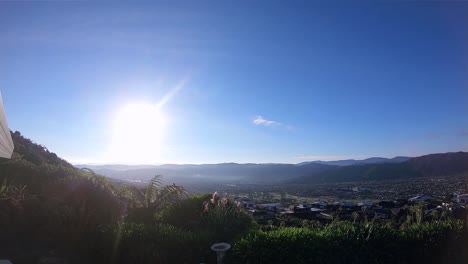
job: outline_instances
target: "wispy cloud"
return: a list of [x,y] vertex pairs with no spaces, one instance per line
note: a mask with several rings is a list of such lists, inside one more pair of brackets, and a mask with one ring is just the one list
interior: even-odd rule
[[261,126],[259,125],[266,126],[279,126],[285,128],[289,130],[293,130],[294,128],[293,126],[277,121],[267,119],[262,117],[262,116],[259,115],[254,118],[253,118],[252,122],[254,125]]
[[252,120],[253,124],[258,125],[272,126],[273,125],[283,125],[282,123],[275,121],[266,119],[261,116],[257,116]]

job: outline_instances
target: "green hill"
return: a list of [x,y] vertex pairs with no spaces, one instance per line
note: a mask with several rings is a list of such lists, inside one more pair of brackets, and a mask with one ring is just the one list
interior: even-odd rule
[[70,163],[60,158],[54,153],[49,151],[45,146],[41,145],[35,143],[29,139],[22,136],[20,132],[16,131],[11,133],[15,148],[13,154],[12,159],[15,160],[21,159],[32,163],[36,165],[41,165],[45,164],[61,166],[70,168],[74,167]]
[[97,227],[114,223],[121,216],[123,208],[122,201],[117,199],[112,185],[103,177],[75,168],[70,164],[45,148],[24,137],[18,132],[13,132],[12,137],[16,148],[11,160],[1,159],[0,164],[0,259],[15,259],[14,263],[37,263],[38,259],[49,256],[53,252],[66,252],[77,246],[76,254],[80,251],[76,243],[82,243],[87,240],[87,235],[93,232]]
[[457,152],[453,153],[432,154],[409,159],[408,161],[397,163],[368,164],[337,167],[328,170],[302,177],[295,178],[287,183],[314,183],[337,182],[349,182],[358,181],[377,180],[400,179],[419,177],[446,176],[468,174],[468,152]]

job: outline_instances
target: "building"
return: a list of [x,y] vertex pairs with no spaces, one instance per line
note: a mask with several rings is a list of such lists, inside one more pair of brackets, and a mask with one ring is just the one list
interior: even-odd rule
[[432,198],[426,195],[419,195],[408,199],[408,202],[411,203],[426,202],[430,200]]
[[269,211],[275,212],[283,207],[281,203],[265,203],[263,204],[257,204],[257,208]]
[[454,197],[451,201],[460,205],[466,205],[468,202],[468,194],[458,194],[460,195],[456,195],[456,197]]

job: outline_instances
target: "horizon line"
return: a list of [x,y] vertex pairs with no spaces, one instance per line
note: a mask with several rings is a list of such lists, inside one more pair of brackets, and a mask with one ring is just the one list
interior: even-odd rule
[[294,163],[286,162],[233,162],[235,161],[227,162],[200,163],[158,163],[154,164],[142,163],[133,163],[111,162],[108,163],[104,162],[92,162],[88,163],[84,162],[76,162],[65,160],[74,166],[87,166],[85,165],[94,166],[102,166],[106,165],[121,166],[152,166],[175,165],[208,165],[231,164],[237,164],[241,165],[252,164],[275,164],[296,165],[306,163],[323,162],[346,161],[350,161],[352,160],[357,161],[368,160],[366,159],[377,158],[392,159],[400,157],[414,158],[428,155],[437,154],[457,153],[466,151],[461,150],[459,151],[454,151],[435,153],[430,153],[421,155],[413,156],[409,156],[399,155],[391,157],[375,156],[369,156],[365,158],[359,159],[347,159],[325,160],[311,160]]

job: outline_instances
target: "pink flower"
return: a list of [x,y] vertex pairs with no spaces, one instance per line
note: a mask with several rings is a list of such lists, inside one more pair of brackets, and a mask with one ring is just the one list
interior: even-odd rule
[[225,197],[223,197],[220,201],[222,206],[226,206],[226,205],[228,201],[229,200]]
[[218,192],[216,190],[213,194],[211,200],[210,198],[211,203],[213,203],[214,204],[218,196]]

